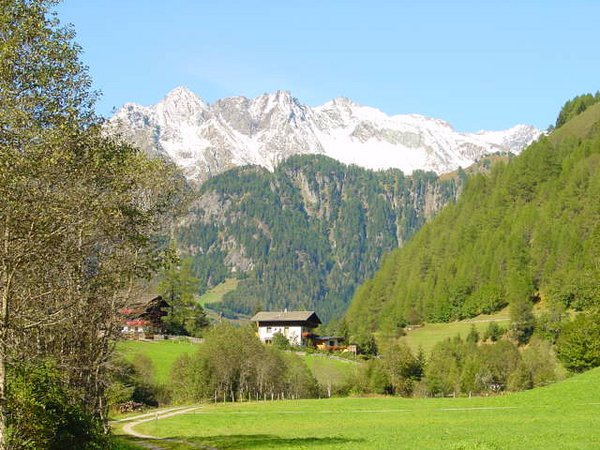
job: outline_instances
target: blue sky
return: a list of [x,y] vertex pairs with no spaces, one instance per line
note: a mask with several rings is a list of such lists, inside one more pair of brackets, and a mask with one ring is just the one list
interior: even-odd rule
[[149,105],[158,101],[171,89],[183,84],[209,102],[228,96],[241,95],[252,97],[279,89],[288,90],[302,102],[314,106],[343,95],[361,104],[376,107],[389,114],[418,113],[446,120],[459,130],[502,129],[518,123],[528,123],[544,128],[553,122],[564,101],[580,93],[600,90],[600,58],[597,46],[600,41],[600,1],[454,1],[250,0],[246,1],[152,0],[67,0],[56,9],[62,22],[73,24],[96,87],[104,93],[97,110],[104,115],[128,101]]

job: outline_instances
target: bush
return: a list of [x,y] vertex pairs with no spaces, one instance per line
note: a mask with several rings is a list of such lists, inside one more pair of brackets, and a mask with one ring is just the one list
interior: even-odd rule
[[498,341],[504,334],[506,330],[498,325],[495,321],[489,322],[489,324],[485,332],[483,337],[484,341],[487,340],[494,342]]
[[11,368],[8,375],[7,398],[8,449],[47,449],[51,450],[74,449],[106,449],[108,444],[108,437],[103,431],[102,424],[99,419],[87,413],[78,393],[64,384],[64,375],[50,361],[36,364],[27,364],[17,368]]
[[273,336],[272,345],[276,348],[280,350],[285,350],[289,348],[290,346],[289,340],[281,333],[275,333]]
[[551,343],[545,340],[534,338],[529,345],[522,353],[523,362],[531,374],[533,387],[543,386],[557,381],[559,377],[558,370],[558,362],[552,347]]
[[149,406],[157,406],[169,399],[169,395],[165,392],[165,388],[157,386],[154,382],[154,371],[152,362],[146,355],[140,354],[136,354],[131,362],[119,357],[113,359],[111,367],[111,383],[107,391],[107,398],[110,406],[114,407],[131,401]]
[[367,334],[361,335],[353,339],[353,340],[357,345],[361,353],[368,356],[376,356],[378,353],[378,347],[375,338],[372,334]]
[[600,366],[600,313],[590,314],[580,314],[571,322],[566,324],[561,331],[560,335],[557,342],[557,355],[567,369],[573,372],[581,372],[595,367]]

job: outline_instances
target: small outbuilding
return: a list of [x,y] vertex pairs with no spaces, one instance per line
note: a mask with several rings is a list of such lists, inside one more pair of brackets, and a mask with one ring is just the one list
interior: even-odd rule
[[313,339],[317,349],[325,351],[342,351],[347,349],[347,346],[345,344],[345,340],[343,336],[318,336]]
[[285,311],[265,312],[260,312],[253,316],[251,320],[257,323],[259,339],[265,343],[271,343],[275,334],[279,333],[286,337],[292,346],[304,346],[313,345],[313,339],[315,336],[312,331],[322,322],[314,311]]

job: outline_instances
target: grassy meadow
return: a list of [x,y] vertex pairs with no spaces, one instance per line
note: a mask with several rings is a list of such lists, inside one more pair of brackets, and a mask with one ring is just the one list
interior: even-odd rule
[[300,448],[339,449],[450,449],[454,450],[545,449],[600,449],[600,368],[553,385],[525,392],[494,397],[419,399],[408,399],[384,397],[364,398],[338,398],[330,399],[207,405],[194,412],[137,425],[134,430],[148,435],[172,438],[172,442],[160,442],[161,447],[171,449],[197,448],[202,445],[222,449],[296,449]]
[[162,340],[160,341],[122,341],[118,343],[117,350],[127,359],[132,360],[136,354],[144,354],[152,361],[154,369],[154,379],[158,384],[168,383],[172,366],[176,359],[182,355],[192,353],[198,349],[199,344],[195,344],[185,340]]
[[343,385],[347,381],[350,376],[354,374],[358,367],[358,363],[353,361],[340,359],[334,359],[322,356],[318,354],[307,354],[303,356],[305,362],[321,386],[325,387],[330,386],[334,387]]
[[203,307],[208,303],[217,303],[222,301],[224,295],[231,291],[235,290],[238,286],[239,280],[230,278],[206,292],[206,293],[199,297],[199,302]]
[[474,325],[480,334],[483,334],[488,327],[490,322],[495,321],[500,327],[507,327],[510,322],[508,308],[491,315],[482,315],[469,319],[447,323],[427,323],[421,327],[408,331],[406,335],[400,338],[400,342],[405,342],[415,353],[421,346],[428,355],[435,344],[446,339],[459,335],[464,339],[470,331],[472,325]]

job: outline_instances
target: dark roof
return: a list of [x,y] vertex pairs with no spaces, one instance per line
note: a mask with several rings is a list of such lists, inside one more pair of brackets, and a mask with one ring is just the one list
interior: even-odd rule
[[159,312],[166,308],[170,306],[168,302],[161,296],[157,296],[149,300],[138,300],[130,304],[125,308],[121,310],[121,313],[125,315],[133,318],[142,316],[148,313],[155,312]]
[[286,322],[293,322],[304,321],[321,324],[322,323],[314,311],[275,311],[273,312],[260,312],[254,315],[251,320],[258,322],[269,322],[273,321]]

